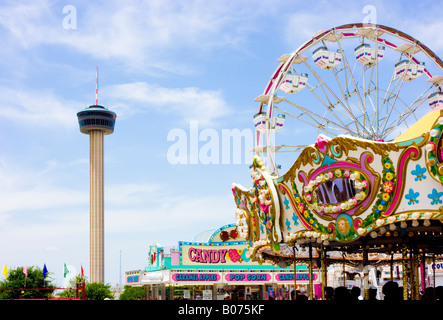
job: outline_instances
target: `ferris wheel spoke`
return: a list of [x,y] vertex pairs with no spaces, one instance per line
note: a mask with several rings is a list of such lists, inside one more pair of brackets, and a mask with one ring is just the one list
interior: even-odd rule
[[[359,121],[353,113],[351,109],[346,106],[341,100],[334,92],[323,80],[315,71],[311,66],[304,61],[303,61],[305,64],[315,76],[317,79],[337,101],[348,113],[346,116],[351,120],[358,126],[364,130],[369,135],[370,135],[370,131],[369,133],[363,124]],[[335,117],[336,117],[335,113],[331,111],[331,114]],[[329,107],[325,105],[327,109]],[[325,93],[326,97],[328,96]]]
[[[320,96],[316,94],[314,90],[319,87],[323,87],[322,86],[321,82],[318,86],[312,88],[308,83],[308,87],[313,95],[314,95],[325,108],[326,112],[328,112],[343,126],[345,126],[344,122],[336,112],[340,113],[343,116],[347,118],[352,121],[353,119],[354,118],[348,116],[347,114],[342,112],[339,110],[335,109],[334,105],[330,102],[324,90],[323,91],[324,95],[328,102],[326,103]],[[289,103],[293,104],[292,102],[288,101]]]
[[[360,105],[352,99],[351,100],[358,109],[363,116],[363,122],[358,122],[361,128],[363,128],[366,133],[366,136],[374,136],[375,132],[373,126],[368,126],[370,122],[369,119],[369,115],[367,112],[365,99],[362,98],[366,95],[365,89],[366,85],[364,76],[366,71],[367,70],[372,67],[366,67],[362,64],[362,93],[360,93],[354,74],[354,73],[350,68],[346,55],[343,55],[343,59],[345,62],[345,70],[348,69],[352,82],[355,88],[353,92],[356,92],[360,102]],[[341,42],[337,37],[337,42],[342,52],[344,51]],[[369,84],[370,84],[372,77],[372,72],[369,80]],[[348,87],[347,76],[345,82]],[[361,96],[363,92],[363,97]],[[358,117],[355,118],[358,120]],[[368,132],[368,128],[370,129]],[[348,90],[349,93],[349,89]]]
[[[345,54],[343,54],[343,59],[345,63],[344,65],[345,65],[344,67],[348,69],[350,76],[351,79],[358,96],[362,107],[364,110],[364,105],[363,100],[357,86],[354,75],[350,68],[348,61]],[[343,52],[344,52],[343,48],[339,39],[335,33],[337,43],[342,53]]]
[[[379,57],[379,42],[378,38],[380,30],[378,27],[375,31],[374,43],[375,47],[375,57],[376,55],[375,64],[375,75],[376,79],[375,88],[376,88],[375,93],[376,94],[375,101],[375,110],[376,114],[375,119],[375,126],[376,126],[375,130],[376,134],[375,137],[379,138],[380,137],[379,130],[379,126],[378,126],[380,114],[379,111],[379,79],[379,65],[380,65],[378,57]],[[371,74],[371,80],[372,78],[372,72]],[[372,104],[372,99],[371,102]]]
[[[316,118],[312,117],[309,113],[304,112],[301,114],[297,116],[293,114],[283,110],[277,107],[275,107],[275,110],[279,111],[281,113],[292,117],[311,126],[319,128],[318,127],[324,126],[323,125],[323,124],[319,122]],[[301,117],[305,115],[315,123],[311,123],[308,121],[303,119],[303,118]]]
[[[326,84],[323,80],[318,74],[309,64],[304,61],[303,62],[314,75],[319,83],[321,84],[322,89],[325,88],[327,88],[326,89],[340,104],[343,108],[349,112],[351,118],[354,118],[352,112],[334,93]],[[324,93],[326,97],[328,96],[326,95],[328,94]]]
[[[308,114],[320,119],[326,122],[326,124],[332,124],[338,128],[343,132],[350,132],[355,134],[355,133],[343,124],[344,125],[341,125],[322,116],[312,111],[294,103],[295,102],[290,101],[285,98],[282,100],[294,106],[300,110],[301,110],[306,114]],[[324,128],[325,125],[318,122],[317,122],[320,126]],[[316,127],[320,127],[315,125],[314,125]]]
[[[349,113],[344,112],[335,106],[342,105],[339,100],[335,102],[337,103],[332,103],[329,98],[323,87],[325,82],[319,82],[319,85],[315,87],[311,87],[308,83],[308,87],[313,95],[319,100],[324,107],[327,113],[334,117],[337,122],[339,122],[335,124],[340,127],[346,127],[347,129],[342,132],[348,133],[352,135],[356,135],[361,136],[361,135],[356,133],[360,130],[358,130],[358,126],[356,126],[356,131],[351,130],[344,122],[341,116],[350,120],[355,124],[355,117],[350,116]],[[319,88],[320,86],[327,102],[323,101],[323,99],[319,95],[315,93],[315,89]],[[331,122],[333,121],[328,121]]]
[[409,118],[409,116],[414,115],[414,113],[426,100],[427,102],[428,95],[425,94],[434,87],[432,85],[426,90],[416,99],[408,106],[406,106],[406,109],[395,118],[392,122],[395,123],[395,126],[398,126]]
[[371,114],[370,115],[366,109],[366,111],[364,115],[367,120],[367,124],[370,128],[371,132],[373,132],[373,137],[376,137],[377,135],[376,129],[375,127],[375,123],[377,120],[375,115],[377,114],[376,110],[376,106],[372,98],[370,89],[368,87],[368,91],[365,94],[365,99],[367,99],[372,107],[373,113]]
[[[349,91],[349,89],[346,80],[345,82],[346,92],[343,88],[339,80],[338,75],[339,72],[346,70],[345,68],[342,69],[337,72],[334,67],[333,71],[336,81],[346,104],[349,110],[352,110],[352,106],[355,106],[360,112],[364,112],[361,106],[352,99],[352,94],[359,91],[356,87],[353,91]],[[360,128],[358,124],[360,122],[354,122],[356,132],[361,132]],[[364,116],[362,124],[361,122],[361,127],[366,127],[367,120]],[[347,117],[351,120],[358,119],[354,114],[353,117]],[[339,103],[338,102],[334,105],[338,105]],[[346,74],[345,73],[345,78],[347,78]],[[349,103],[351,101],[352,105]],[[363,134],[358,134],[361,135]]]
[[[365,86],[363,92],[365,98],[368,97],[373,110],[375,113],[378,107],[377,101],[375,105],[373,100],[372,102],[371,96],[371,92],[375,92],[376,96],[375,102],[378,98],[378,76],[377,78],[378,70],[378,61],[376,61],[374,65],[366,66],[362,65],[362,69],[363,85]],[[365,114],[369,119],[370,117],[367,110],[367,106],[366,99],[365,100],[365,105],[364,103],[365,110]],[[368,80],[367,81],[367,90],[366,87],[366,79],[365,75],[368,71],[369,69],[370,71],[370,75]],[[374,72],[376,77],[375,84],[373,80],[374,74]],[[376,53],[376,55],[378,50],[377,48]],[[372,83],[372,88],[371,86]]]
[[[336,135],[337,130],[338,131],[340,132],[339,128],[334,132],[331,131],[327,129],[328,127],[328,122],[324,123],[319,122],[314,118],[307,114],[306,115],[315,123],[312,123],[301,118],[301,115],[299,116],[294,115],[288,112],[286,112],[278,108],[275,109],[284,114],[292,117],[304,123],[317,129],[321,129],[323,131],[332,135]],[[344,133],[348,133],[348,131],[340,130]]]
[[[388,87],[386,91],[382,90],[377,91],[384,91],[384,96],[377,110],[377,119],[376,123],[377,129],[377,136],[381,137],[383,135],[382,133],[388,121],[390,114],[392,111],[394,103],[392,101],[397,99],[398,93],[400,88],[396,88],[401,86],[399,86],[400,79],[395,77],[394,73],[389,83]],[[380,119],[380,114],[385,114],[384,119]],[[397,90],[397,94],[393,93]]]

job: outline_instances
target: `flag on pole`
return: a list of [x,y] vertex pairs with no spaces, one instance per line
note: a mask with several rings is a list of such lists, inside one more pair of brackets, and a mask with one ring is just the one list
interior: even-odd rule
[[69,272],[68,268],[67,267],[65,263],[64,265],[64,278],[66,278],[66,276]]
[[5,275],[6,279],[8,278],[7,268],[7,266],[5,263],[2,273]]
[[85,277],[84,276],[84,271],[82,265],[81,266],[81,278]]
[[27,267],[26,264],[23,268],[23,270],[22,270],[25,275],[24,287],[26,288],[26,282],[28,274],[27,273]]
[[46,279],[46,276],[48,272],[46,265],[47,264],[44,264],[43,271],[43,278]]

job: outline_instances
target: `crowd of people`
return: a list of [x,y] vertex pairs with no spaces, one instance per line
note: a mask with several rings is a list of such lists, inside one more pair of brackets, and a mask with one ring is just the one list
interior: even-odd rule
[[[330,287],[325,287],[325,300],[346,301],[355,301],[364,299],[362,291],[359,287],[353,287],[349,289],[343,286],[334,288]],[[403,287],[399,286],[397,282],[393,281],[388,281],[383,285],[382,290],[383,297],[382,300],[389,301],[399,301],[403,300]],[[424,292],[420,292],[420,300],[443,300],[443,286],[437,286],[436,288],[430,287],[426,288]],[[377,288],[369,288],[368,293],[368,300],[377,300]],[[294,300],[308,300],[307,296],[297,291],[297,294]],[[292,299],[294,299],[294,295],[292,293]]]

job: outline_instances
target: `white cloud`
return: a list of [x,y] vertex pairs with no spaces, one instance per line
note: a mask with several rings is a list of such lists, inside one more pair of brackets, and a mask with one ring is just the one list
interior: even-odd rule
[[327,30],[331,28],[350,23],[363,23],[365,16],[363,9],[367,3],[357,2],[339,2],[319,1],[310,3],[310,9],[296,10],[286,16],[286,26],[283,30],[283,36],[287,43],[291,45],[294,51],[305,42],[311,39],[313,35],[322,30]]
[[54,161],[47,161],[45,168],[39,168],[38,164],[30,163],[26,159],[22,162],[18,163],[3,158],[0,162],[0,191],[0,213],[8,213],[7,217],[12,219],[15,217],[8,214],[12,212],[17,212],[31,219],[39,215],[44,211],[45,220],[55,219],[54,217],[50,218],[51,210],[57,210],[87,205],[89,198],[88,190],[78,190],[65,184],[66,178],[72,175],[72,165],[68,164],[65,166]]
[[[30,50],[41,45],[61,45],[87,55],[100,59],[116,58],[127,67],[137,71],[144,68],[175,73],[192,73],[192,67],[182,61],[186,59],[185,52],[191,52],[195,58],[203,58],[212,50],[219,48],[240,48],[247,33],[251,32],[250,20],[245,19],[240,8],[242,5],[236,1],[229,3],[224,2],[190,1],[166,1],[152,0],[150,1],[107,1],[84,4],[73,4],[76,9],[76,29],[65,29],[63,23],[67,13],[63,13],[63,4],[44,1],[20,4],[3,5],[0,11],[0,25],[8,31],[7,35],[15,46]],[[264,12],[251,8],[248,17],[252,19],[256,11],[259,16]]]
[[[443,22],[438,19],[427,19],[424,21],[418,21],[414,25],[414,29],[407,32],[412,36],[425,45],[431,50],[439,56],[439,52],[443,51],[443,39],[441,36],[441,31],[443,27]],[[429,15],[432,15],[436,12],[429,12]]]
[[[187,122],[191,120],[196,120],[203,126],[214,125],[215,121],[230,114],[232,110],[225,101],[221,90],[206,90],[195,87],[179,88],[167,88],[149,84],[145,82],[137,82],[110,86],[102,88],[101,94],[111,101],[113,111],[117,112],[119,118],[124,119],[139,113],[144,113],[148,111],[153,111],[172,116],[175,119]],[[76,114],[81,108],[82,103],[61,98],[48,90],[42,91],[27,89],[14,89],[0,86],[0,119],[5,119],[22,126],[36,126],[42,128],[59,128],[71,130],[78,130],[78,124]]]
[[55,127],[72,129],[79,126],[75,116],[79,109],[80,103],[67,101],[58,97],[50,91],[40,91],[28,89],[15,89],[4,87],[0,87],[0,118],[12,121],[23,126],[32,124],[41,128],[53,128]]
[[[283,36],[287,43],[291,45],[294,50],[303,43],[309,40],[316,33],[321,30],[327,30],[331,28],[345,24],[354,23],[362,23],[366,22],[371,14],[377,24],[388,26],[409,34],[427,46],[434,51],[439,50],[443,50],[443,38],[440,36],[443,25],[439,18],[439,13],[428,0],[412,5],[415,11],[411,12],[411,6],[399,1],[386,2],[376,0],[371,2],[359,1],[336,2],[320,1],[310,4],[309,10],[306,8],[294,11],[285,17],[286,25]],[[426,19],[418,19],[417,14],[428,17]],[[374,24],[374,21],[368,20]]]
[[113,100],[113,107],[123,118],[135,113],[151,110],[170,115],[177,116],[183,121],[197,120],[202,125],[213,125],[214,121],[229,114],[231,110],[227,105],[220,90],[204,90],[196,87],[180,88],[167,88],[142,82],[131,83],[111,86],[104,88],[104,95]]

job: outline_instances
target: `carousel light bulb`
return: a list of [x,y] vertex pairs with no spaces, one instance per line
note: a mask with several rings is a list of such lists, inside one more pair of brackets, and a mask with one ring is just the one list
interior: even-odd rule
[[438,132],[440,131],[436,129],[432,129],[430,132],[430,134],[433,138],[434,137],[438,136],[440,132]]
[[434,151],[435,147],[435,144],[431,143],[428,143],[425,148],[426,148],[426,151],[429,152],[430,152]]
[[433,215],[432,212],[425,212],[423,215],[424,218],[426,219],[430,219],[432,216]]

